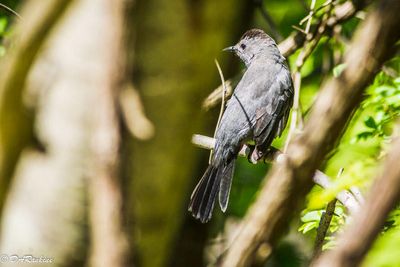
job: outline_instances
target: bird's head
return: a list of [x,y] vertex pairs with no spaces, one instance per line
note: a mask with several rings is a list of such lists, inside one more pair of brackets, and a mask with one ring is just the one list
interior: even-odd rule
[[236,45],[225,48],[223,51],[228,51],[233,52],[248,66],[251,64],[252,60],[262,53],[266,53],[270,52],[270,51],[273,46],[273,51],[277,49],[275,41],[267,34],[263,30],[257,29],[251,29],[244,33],[240,40]]

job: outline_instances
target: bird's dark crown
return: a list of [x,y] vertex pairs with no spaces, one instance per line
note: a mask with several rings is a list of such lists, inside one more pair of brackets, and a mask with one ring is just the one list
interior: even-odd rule
[[252,29],[247,31],[242,35],[241,39],[246,39],[244,38],[251,39],[259,38],[262,39],[267,39],[271,38],[262,30],[258,29]]

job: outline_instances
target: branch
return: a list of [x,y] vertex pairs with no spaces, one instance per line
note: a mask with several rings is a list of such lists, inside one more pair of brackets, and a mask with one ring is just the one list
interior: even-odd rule
[[13,15],[15,15],[18,19],[22,19],[22,17],[15,11],[11,8],[1,3],[0,2],[0,7],[2,8]]
[[[366,0],[362,1],[357,1],[358,3],[356,6],[353,2],[355,1],[348,1],[342,4],[335,7],[333,14],[326,23],[326,29],[325,33],[331,31],[336,25],[345,21],[352,17],[360,10],[370,2],[370,0]],[[306,39],[306,35],[302,32],[296,30],[288,37],[278,45],[279,49],[284,56],[288,57],[294,53],[298,48],[302,47]],[[222,86],[218,86],[203,102],[203,109],[207,110],[217,105],[221,100],[221,94]],[[227,93],[227,98],[231,95],[234,87],[236,87],[237,83],[240,81],[241,75],[238,75],[233,78],[226,81]],[[310,28],[311,31],[315,30],[319,23],[314,23]]]
[[[308,58],[314,50],[322,37],[325,33],[327,29],[327,24],[332,15],[331,16],[331,12],[333,7],[333,1],[328,6],[327,12],[323,15],[319,22],[317,27],[313,34],[307,39],[298,57],[297,56],[296,64],[293,76],[294,96],[292,111],[291,121],[287,139],[285,145],[284,151],[286,151],[287,147],[295,133],[298,128],[302,129],[303,119],[300,102],[301,75],[301,70],[304,64]],[[311,20],[312,20],[313,10],[315,6],[315,1],[313,0],[311,4],[310,10],[309,17],[305,31],[306,35],[309,35]],[[300,128],[298,125],[298,121],[302,122],[301,123]]]
[[30,1],[24,8],[24,19],[17,25],[16,36],[18,40],[13,48],[9,50],[1,65],[0,94],[0,213],[1,213],[5,197],[12,178],[17,161],[23,149],[30,143],[33,138],[33,116],[31,111],[28,111],[22,98],[26,79],[31,66],[44,42],[53,27],[66,9],[74,1],[64,0],[55,0],[51,1]]
[[[19,42],[15,42],[15,50],[10,50],[4,83],[1,88],[1,126],[2,134],[1,167],[2,189],[5,182],[14,179],[12,189],[7,196],[6,206],[2,215],[1,250],[14,251],[36,255],[45,255],[56,260],[58,265],[75,265],[76,261],[96,266],[126,266],[126,240],[122,232],[122,192],[118,182],[119,132],[115,90],[119,88],[121,72],[120,60],[125,49],[121,49],[122,33],[123,0],[110,2],[106,0],[88,1],[53,0],[49,1],[30,1],[23,21],[29,28],[22,28]],[[35,136],[45,147],[42,152],[29,146],[27,135],[34,135],[25,129],[33,123],[25,118],[27,112],[23,100],[35,101]],[[72,4],[65,16],[61,16],[68,4]],[[24,219],[16,223],[14,218],[18,218],[21,213]],[[36,234],[16,236],[15,233],[30,233]],[[49,33],[57,20],[57,28]],[[90,252],[92,259],[84,259]],[[23,84],[29,71],[29,79]],[[61,237],[57,238],[46,238],[46,236]]]
[[124,122],[131,135],[139,140],[148,140],[155,136],[155,129],[153,124],[146,115],[142,101],[139,93],[134,87],[131,83],[127,83],[123,89],[119,93],[119,104],[121,108],[121,111]]
[[333,198],[333,200],[329,202],[324,213],[322,214],[317,231],[317,233],[314,250],[314,255],[318,255],[322,250],[322,247],[328,230],[334,213],[337,200]]
[[226,95],[224,96],[228,97],[232,95],[234,89],[241,79],[241,74],[234,77],[225,81],[225,89],[224,88],[222,84],[217,88],[204,100],[202,104],[202,108],[205,110],[209,110],[210,108],[214,107],[220,103],[222,99],[222,90],[226,90]]
[[[75,41],[75,50],[79,49],[89,62],[96,65],[96,68],[91,68],[89,64],[80,64],[80,70],[87,77],[82,84],[88,91],[92,89],[95,93],[94,98],[96,105],[96,111],[93,115],[91,123],[92,131],[89,155],[92,161],[91,170],[89,177],[89,211],[91,246],[89,258],[89,266],[98,267],[105,267],[109,266],[120,267],[127,266],[129,249],[127,235],[124,230],[124,223],[123,206],[124,200],[122,184],[120,176],[120,160],[121,134],[118,111],[118,95],[121,84],[126,79],[124,67],[127,49],[124,44],[124,18],[126,4],[124,0],[112,1],[103,0],[89,1],[84,0],[76,9],[77,15],[73,18],[80,22],[80,30],[76,30],[76,39],[84,39],[85,34],[91,40],[90,44]],[[102,42],[102,40],[112,40],[112,42]],[[90,51],[97,51],[91,54]],[[84,15],[79,18],[79,14]]]
[[[336,203],[336,199],[334,199],[328,203],[325,211],[322,215],[320,220],[318,229],[317,230],[317,234],[314,249],[314,256],[319,254],[322,250],[323,244],[330,225],[332,218],[334,214]],[[339,178],[343,172],[343,168],[341,168],[338,173],[337,178]]]
[[311,266],[316,267],[330,266],[333,267],[343,267],[358,266],[380,232],[390,211],[400,202],[400,164],[400,137],[393,142],[392,151],[387,157],[384,170],[382,174],[376,178],[363,208],[356,213],[351,223],[345,231],[339,237],[335,249],[322,254],[320,258],[315,261]]
[[[336,198],[338,200],[344,205],[351,214],[358,210],[360,205],[359,204],[356,197],[350,192],[346,190],[342,190],[344,191],[339,192]],[[214,149],[215,145],[215,139],[210,137],[196,134],[192,136],[192,143],[198,147],[210,150]],[[331,187],[332,183],[331,179],[325,174],[317,169],[313,177],[313,181],[318,185],[326,189]],[[273,147],[272,146],[271,153],[266,154],[265,158],[260,159],[263,163],[264,161],[271,162],[273,161],[282,162],[286,156],[279,150]],[[245,144],[240,151],[239,156],[243,157],[247,157],[251,149]]]
[[[219,127],[222,116],[224,112],[225,106],[225,101],[226,89],[225,80],[223,74],[223,73],[217,60],[215,60],[215,63],[219,73],[222,84],[222,87],[223,89],[221,93],[222,102],[221,100],[220,110],[217,122],[214,133],[213,137],[215,138],[217,131],[218,127]],[[213,154],[213,150],[210,150],[209,161],[209,165],[211,162]]]
[[360,25],[345,59],[347,67],[339,77],[333,78],[323,86],[303,132],[294,138],[288,148],[287,156],[282,162],[275,164],[266,179],[267,183],[262,188],[255,203],[251,206],[243,221],[242,229],[227,254],[223,262],[222,267],[236,267],[249,266],[252,262],[261,242],[269,242],[272,248],[287,228],[293,216],[298,214],[300,207],[313,184],[311,178],[315,171],[323,162],[325,157],[338,141],[351,116],[362,101],[365,87],[370,83],[381,66],[394,52],[394,46],[399,37],[398,25],[400,21],[398,14],[400,2],[395,0],[385,0],[380,8],[375,9],[365,22]]

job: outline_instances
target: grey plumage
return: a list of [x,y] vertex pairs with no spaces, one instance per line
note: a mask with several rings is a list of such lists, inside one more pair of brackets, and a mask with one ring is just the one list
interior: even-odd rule
[[211,163],[193,192],[189,206],[189,210],[195,218],[200,219],[203,223],[209,221],[211,218],[215,200],[219,193],[219,205],[224,212],[227,207],[234,169],[235,160],[242,145],[248,141],[253,140],[256,145],[249,158],[252,162],[258,161],[267,151],[275,137],[281,135],[286,125],[293,100],[293,89],[291,76],[284,57],[280,53],[274,40],[261,30],[254,29],[246,32],[235,46],[225,49],[236,53],[245,64],[247,69],[234,91],[227,105],[216,133],[216,143]]

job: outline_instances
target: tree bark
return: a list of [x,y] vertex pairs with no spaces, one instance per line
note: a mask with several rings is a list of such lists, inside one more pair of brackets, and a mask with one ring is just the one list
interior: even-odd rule
[[[30,70],[30,76],[26,83],[27,93],[23,99],[21,94],[19,101],[27,99],[35,108],[34,134],[43,149],[34,148],[24,149],[18,162],[11,191],[8,197],[2,220],[1,252],[9,255],[16,254],[20,256],[27,255],[51,257],[56,266],[126,266],[127,256],[127,241],[123,230],[122,209],[122,196],[119,178],[119,158],[120,132],[117,103],[118,91],[124,74],[122,40],[123,1],[91,0],[75,0],[55,29],[48,38],[36,60],[18,78],[24,81],[26,73]],[[24,62],[24,58],[18,58],[19,62]]]
[[16,164],[23,149],[32,144],[33,136],[33,117],[32,113],[23,102],[23,95],[27,76],[31,66],[48,35],[67,8],[73,1],[65,0],[43,1],[39,3],[35,1],[29,1],[25,6],[22,12],[24,19],[19,22],[14,38],[19,41],[8,53],[1,65],[0,94],[0,214],[2,211],[5,199],[14,174]]

